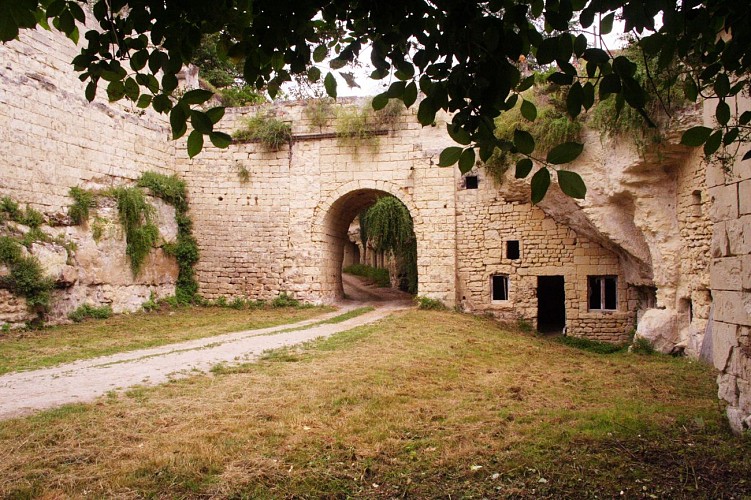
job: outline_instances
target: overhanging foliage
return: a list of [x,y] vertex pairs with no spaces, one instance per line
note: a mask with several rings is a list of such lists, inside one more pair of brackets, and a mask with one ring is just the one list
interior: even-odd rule
[[[498,139],[494,132],[494,119],[514,106],[535,80],[520,70],[520,60],[557,69],[548,80],[568,88],[566,110],[572,118],[613,94],[617,111],[628,105],[637,111],[649,126],[655,125],[646,108],[648,94],[661,92],[649,76],[644,83],[635,78],[637,67],[630,57],[591,44],[589,37],[610,33],[616,13],[623,17],[626,31],[634,33],[644,54],[657,60],[657,69],[680,63],[675,85],[682,87],[688,100],[715,99],[717,127],[692,129],[683,139],[684,145],[703,146],[706,154],[737,146],[751,137],[751,112],[735,114],[728,101],[750,87],[751,45],[751,3],[741,0],[494,0],[486,2],[412,0],[389,3],[356,0],[338,1],[236,0],[174,3],[161,0],[92,0],[91,7],[98,28],[86,31],[80,55],[72,62],[82,81],[87,81],[86,98],[93,100],[100,85],[105,85],[110,101],[124,99],[169,115],[174,139],[188,135],[188,153],[192,158],[202,150],[205,135],[216,147],[227,147],[231,138],[213,129],[223,113],[222,108],[202,109],[212,92],[197,89],[176,97],[177,71],[195,56],[204,35],[214,35],[220,56],[243,61],[242,77],[274,97],[283,83],[303,74],[311,81],[323,80],[328,95],[337,97],[335,72],[354,60],[366,45],[371,45],[372,78],[396,77],[387,90],[372,101],[377,110],[393,98],[409,106],[417,103],[418,91],[424,94],[416,114],[423,125],[431,124],[440,110],[453,113],[448,133],[461,145],[442,155],[441,164],[468,168],[478,157],[485,162],[497,149],[520,153],[541,166],[538,181],[577,157],[582,145],[568,142],[543,157],[536,153],[535,143],[523,134],[513,140]],[[86,16],[82,0],[0,0],[0,41],[12,40],[23,29],[51,24],[77,42]],[[542,199],[550,182],[533,182],[533,200]],[[516,175],[529,175],[528,162],[523,162]],[[535,116],[534,104],[526,103],[525,116]],[[563,188],[574,197],[582,192]]]

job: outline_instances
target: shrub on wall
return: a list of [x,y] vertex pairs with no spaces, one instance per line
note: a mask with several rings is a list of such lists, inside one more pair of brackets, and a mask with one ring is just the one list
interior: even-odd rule
[[124,230],[126,238],[126,254],[129,258],[133,274],[138,275],[146,258],[158,240],[159,234],[157,226],[152,221],[154,210],[147,202],[143,191],[137,187],[121,187],[114,190],[120,222]]
[[188,209],[186,184],[175,175],[169,176],[152,172],[145,172],[138,181],[138,185],[149,189],[152,195],[161,199],[175,208],[175,214],[178,230],[176,242],[171,244],[165,245],[164,249],[166,253],[175,257],[177,261],[179,270],[175,293],[176,300],[182,304],[192,303],[197,299],[198,284],[195,278],[194,267],[200,257],[197,243],[192,234],[192,222],[187,213]]
[[234,139],[240,141],[258,141],[269,149],[275,151],[279,149],[290,141],[292,136],[290,124],[284,122],[275,118],[259,114],[247,120],[245,127],[236,131],[233,135]]
[[90,208],[94,206],[95,202],[95,197],[93,192],[77,187],[71,187],[69,191],[70,196],[74,201],[68,210],[68,214],[74,224],[79,225],[88,220],[89,216]]

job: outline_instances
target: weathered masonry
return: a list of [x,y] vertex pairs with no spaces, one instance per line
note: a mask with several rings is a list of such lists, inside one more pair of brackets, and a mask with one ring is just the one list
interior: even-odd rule
[[[340,101],[326,122],[313,125],[306,102],[281,103],[257,109],[230,109],[221,125],[229,133],[258,112],[292,124],[293,139],[276,152],[255,143],[238,143],[223,151],[209,147],[194,160],[187,159],[184,142],[172,143],[165,118],[99,98],[90,104],[83,98],[83,86],[69,67],[77,49],[55,34],[38,30],[0,48],[0,194],[44,213],[47,240],[31,244],[29,250],[57,282],[50,318],[61,318],[81,304],[109,304],[117,311],[133,310],[150,297],[173,293],[178,270],[161,243],[174,240],[173,213],[154,199],[162,241],[151,253],[142,272],[133,278],[125,258],[125,243],[112,205],[95,206],[96,222],[105,228],[95,239],[93,223],[74,225],[67,216],[70,187],[97,189],[131,185],[146,171],[178,175],[187,182],[191,217],[202,256],[196,268],[201,294],[208,298],[239,296],[269,298],[283,292],[314,302],[328,302],[341,296],[341,268],[350,222],[380,195],[393,195],[404,203],[414,220],[417,240],[419,293],[470,312],[491,314],[508,321],[523,320],[543,330],[566,330],[568,334],[616,342],[626,340],[633,328],[665,351],[680,349],[713,361],[719,372],[720,396],[727,402],[730,421],[737,431],[751,426],[751,204],[751,162],[708,166],[698,154],[676,144],[682,124],[659,152],[641,155],[627,140],[605,138],[594,132],[585,132],[586,151],[572,168],[582,174],[590,188],[585,201],[575,202],[554,189],[540,206],[529,205],[529,185],[508,176],[499,184],[479,168],[466,175],[436,166],[439,152],[450,143],[444,132],[446,116],[438,119],[434,127],[421,128],[410,110],[386,125],[375,126],[373,139],[359,144],[337,139],[334,128],[338,109],[363,106],[363,101]],[[28,314],[24,300],[0,289],[0,322],[22,324]],[[30,229],[5,221],[1,230],[21,233]],[[685,117],[686,123],[702,119],[696,112]]]

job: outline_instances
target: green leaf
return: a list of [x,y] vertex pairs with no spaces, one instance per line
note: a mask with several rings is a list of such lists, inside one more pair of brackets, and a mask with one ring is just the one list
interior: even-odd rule
[[722,137],[722,130],[717,130],[709,136],[706,142],[705,142],[703,150],[705,155],[709,156],[715,153],[719,148],[721,143]]
[[696,84],[692,77],[688,76],[685,81],[684,86],[684,93],[687,99],[692,102],[696,102],[698,95],[698,89]]
[[519,152],[523,154],[530,154],[534,151],[535,145],[535,141],[530,133],[519,129],[514,129],[514,144]]
[[614,12],[607,15],[601,20],[600,25],[600,34],[603,35],[609,34],[612,30],[615,13]]
[[712,129],[704,126],[695,126],[685,131],[682,136],[680,143],[687,146],[696,147],[703,145],[707,140],[712,132]]
[[205,112],[213,124],[218,123],[223,117],[225,113],[225,107],[214,107]]
[[746,160],[751,159],[751,150],[750,150],[746,152],[742,158],[741,162]]
[[382,109],[386,107],[389,101],[388,95],[384,92],[375,96],[372,100],[372,105],[373,109],[377,111]]
[[141,109],[145,109],[149,107],[151,105],[152,101],[152,96],[147,94],[142,94],[139,98],[137,102],[136,106]]
[[333,59],[329,62],[329,66],[333,69],[335,70],[340,69],[347,65],[348,61],[345,59],[338,57]]
[[313,58],[314,62],[319,63],[323,61],[328,53],[328,48],[324,45],[319,45],[313,52]]
[[448,167],[458,162],[461,156],[463,151],[461,147],[452,146],[444,149],[440,154],[438,166],[441,167]]
[[580,199],[584,199],[586,195],[586,187],[581,177],[578,173],[565,170],[559,170],[557,173],[558,183],[562,191],[567,195],[573,198]]
[[547,168],[542,168],[534,174],[531,180],[531,200],[532,204],[537,204],[544,198],[550,184],[550,174]]
[[601,100],[605,99],[611,94],[615,94],[619,93],[621,89],[621,84],[620,79],[617,74],[610,73],[612,74],[605,75],[600,82],[599,87],[599,96]]
[[133,78],[129,77],[124,81],[125,95],[132,101],[137,101],[140,94],[140,87]]
[[201,152],[204,142],[203,134],[195,130],[191,132],[188,138],[187,145],[187,149],[189,157],[192,158]]
[[474,167],[475,163],[475,152],[473,148],[466,148],[461,154],[459,161],[459,169],[462,174],[469,172]]
[[722,100],[716,105],[716,118],[719,124],[725,125],[729,122],[731,115],[731,111],[728,103]]
[[336,98],[337,94],[337,83],[333,75],[330,71],[326,76],[324,80],[324,86],[328,96],[333,97],[331,98]]
[[526,119],[530,121],[534,121],[537,116],[537,110],[535,105],[531,101],[523,100],[521,105],[521,109],[520,109],[522,116]]
[[308,70],[307,77],[311,82],[318,82],[320,78],[321,74],[321,72],[319,68],[315,67],[312,67]]
[[131,68],[135,71],[139,71],[144,68],[148,60],[149,53],[145,50],[139,50],[131,55],[130,64]]
[[203,112],[196,110],[191,110],[190,113],[191,125],[192,123],[194,129],[204,134],[210,134],[213,130],[213,124],[211,120],[207,114]]
[[5,9],[0,9],[0,41],[5,42],[15,39],[19,34],[18,26],[9,12],[8,13],[9,7],[5,5]]
[[730,92],[730,82],[728,77],[725,73],[721,73],[717,75],[714,85],[715,92],[718,97],[723,97],[727,96]]
[[464,145],[470,144],[471,140],[470,136],[461,126],[454,124],[449,123],[447,126],[447,131],[449,135],[453,140],[459,144]]
[[232,142],[232,138],[228,134],[221,132],[212,132],[209,136],[211,141],[214,146],[218,148],[223,149],[227,148]]
[[92,81],[90,81],[85,90],[85,95],[86,99],[90,102],[94,100],[96,96],[97,84],[96,82]]
[[585,109],[588,110],[594,105],[595,99],[595,90],[594,85],[590,82],[586,82],[583,86],[583,100],[582,104]]
[[533,167],[533,163],[531,159],[527,158],[523,158],[518,160],[516,164],[515,175],[516,178],[524,178],[528,176],[531,171]]
[[559,49],[558,42],[558,37],[553,37],[544,39],[537,49],[536,57],[538,64],[544,65],[553,62],[556,58]]
[[434,122],[436,113],[437,111],[433,104],[432,100],[428,98],[424,98],[421,102],[418,108],[417,118],[421,125],[425,126],[430,125]]
[[576,38],[574,42],[574,52],[577,57],[581,57],[583,53],[587,47],[587,37],[583,34],[579,34]]
[[403,102],[408,109],[417,99],[418,91],[416,83],[414,81],[407,84],[404,91],[403,98]]
[[580,113],[584,100],[584,93],[581,84],[577,81],[570,87],[566,101],[567,112],[572,118],[576,118]]
[[181,99],[181,101],[187,104],[192,105],[199,105],[204,103],[210,99],[214,94],[210,91],[202,89],[195,89],[189,91],[185,93]]
[[107,93],[109,101],[112,102],[117,101],[123,98],[125,94],[125,87],[122,81],[113,81],[109,83],[107,89]]
[[554,147],[550,150],[547,156],[547,162],[553,164],[561,164],[568,163],[576,159],[580,155],[583,150],[583,144],[572,142],[567,142]]
[[172,130],[172,135],[173,139],[177,139],[183,136],[187,131],[187,116],[185,110],[182,106],[175,106],[170,113],[170,123]]
[[610,58],[607,53],[603,50],[598,48],[590,48],[585,50],[582,57],[587,61],[592,62],[599,64],[603,63],[608,62]]

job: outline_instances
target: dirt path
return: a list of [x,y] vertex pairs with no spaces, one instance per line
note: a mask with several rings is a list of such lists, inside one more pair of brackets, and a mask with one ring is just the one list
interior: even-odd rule
[[341,332],[382,319],[394,311],[407,308],[404,302],[386,302],[376,305],[378,309],[339,323],[322,325],[317,323],[364,305],[361,303],[347,301],[338,311],[297,323],[221,335],[153,348],[134,351],[70,363],[51,368],[25,372],[12,373],[0,376],[0,420],[70,403],[90,401],[113,390],[123,390],[136,385],[155,385],[172,379],[190,376],[198,372],[206,372],[219,363],[237,363],[255,360],[265,350],[292,345]]
[[351,301],[374,303],[371,305],[376,305],[383,302],[396,303],[406,306],[411,306],[413,303],[413,296],[405,292],[392,288],[386,288],[378,287],[364,279],[353,275],[343,273],[342,278],[345,296],[348,298],[343,301],[345,304]]

